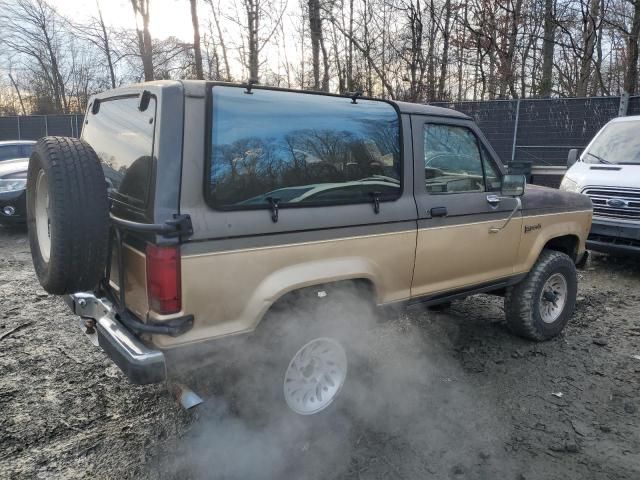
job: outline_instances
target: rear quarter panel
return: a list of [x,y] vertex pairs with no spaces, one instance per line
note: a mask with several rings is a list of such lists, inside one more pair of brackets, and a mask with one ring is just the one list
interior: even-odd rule
[[202,83],[185,82],[185,119],[180,211],[191,215],[195,234],[182,247],[182,290],[183,312],[195,316],[194,328],[179,337],[154,336],[153,340],[160,348],[192,343],[253,330],[271,305],[288,292],[304,287],[350,279],[368,279],[374,286],[377,303],[385,303],[409,298],[413,271],[417,232],[415,203],[411,178],[412,145],[409,118],[403,115],[401,120],[402,130],[403,191],[400,199],[381,203],[379,215],[375,213],[371,203],[331,206],[280,209],[280,221],[273,223],[268,210],[223,211],[212,208],[205,202],[204,189],[208,174],[205,170],[207,108],[207,86]]

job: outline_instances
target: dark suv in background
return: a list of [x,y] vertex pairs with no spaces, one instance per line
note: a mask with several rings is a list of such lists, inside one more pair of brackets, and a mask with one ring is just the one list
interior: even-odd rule
[[8,141],[0,142],[0,224],[18,224],[26,222],[26,187],[28,160],[36,143],[37,142],[25,140],[23,141]]

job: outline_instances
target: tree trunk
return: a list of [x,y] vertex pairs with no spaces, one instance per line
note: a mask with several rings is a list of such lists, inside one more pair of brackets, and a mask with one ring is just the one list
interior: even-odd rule
[[200,80],[204,80],[203,69],[201,47],[198,16],[197,9],[197,0],[190,0],[191,14],[193,29],[194,40],[193,43],[195,62],[196,78]]
[[244,0],[247,16],[248,40],[248,57],[249,79],[250,82],[259,82],[259,40],[258,36],[259,28],[259,0]]
[[445,0],[444,11],[445,19],[444,28],[442,33],[443,37],[443,47],[441,63],[440,74],[437,97],[438,100],[443,100],[445,96],[445,91],[446,79],[448,64],[448,56],[450,41],[450,34],[449,27],[450,29],[451,6],[451,0]]
[[350,0],[349,13],[349,19],[348,42],[348,53],[346,65],[346,75],[347,91],[354,91],[353,73],[353,49],[354,45],[353,36],[354,14],[354,10],[353,6],[354,0]]
[[26,115],[26,111],[21,93],[19,88],[11,73],[8,74],[8,75],[11,82],[15,90],[18,97],[19,101],[21,107],[22,115]]
[[312,50],[313,87],[314,90],[320,90],[320,46],[322,33],[319,0],[308,0],[308,11],[310,34]]
[[322,36],[320,41],[320,45],[322,53],[323,61],[323,75],[321,89],[325,92],[329,92],[330,70],[329,57],[327,49],[324,41],[324,37]]
[[154,80],[154,72],[152,54],[152,41],[149,29],[149,0],[131,0],[132,5],[134,10],[134,14],[142,19],[143,27],[141,31],[136,17],[136,27],[140,54],[143,66],[144,80],[146,81],[150,81]]
[[638,82],[639,39],[640,33],[640,0],[636,0],[634,3],[634,12],[632,26],[630,33],[627,40],[627,55],[624,82],[624,91],[631,95],[635,95],[637,90]]
[[[487,87],[489,100],[492,100],[496,98],[496,64],[495,53],[492,49],[488,52],[489,60],[489,69]],[[480,65],[482,69],[482,62]]]
[[544,27],[542,53],[542,71],[539,89],[539,95],[542,97],[550,97],[552,92],[553,80],[552,81],[555,42],[555,32],[556,28],[555,13],[555,0],[545,0],[545,6]]
[[[517,36],[520,23],[523,0],[515,0],[515,4],[511,13],[510,24],[510,28],[508,36],[508,43],[504,66],[504,83],[508,88],[512,98],[517,98],[518,94],[515,85],[515,55],[517,43]],[[501,96],[504,97],[506,92],[501,90]]]
[[222,30],[220,24],[217,11],[213,4],[213,0],[209,0],[210,5],[212,10],[214,21],[216,28],[224,63],[226,76],[225,74],[224,80],[228,81],[232,81],[226,46]]
[[338,36],[336,31],[336,27],[334,23],[332,23],[332,39],[334,54],[335,62],[335,66],[337,71],[338,79],[338,92],[342,94],[346,91],[346,86],[344,70],[342,65],[340,61],[340,56],[338,50]]
[[592,64],[596,42],[597,33],[596,24],[600,14],[599,10],[600,4],[600,0],[589,0],[589,6],[586,14],[583,19],[583,35],[582,54],[580,60],[579,74],[576,89],[576,96],[581,97],[587,96],[588,88],[591,77]]
[[[434,0],[430,0],[430,25],[427,52],[427,101],[434,101],[436,94],[436,85],[435,68],[436,64],[435,53],[435,46],[437,31],[436,27],[435,8]],[[419,10],[420,6],[418,1],[417,6],[418,14],[420,14]],[[418,100],[416,91],[416,98],[412,99],[412,101]],[[419,31],[422,32],[422,26]]]
[[43,30],[43,35],[51,66],[51,75],[53,82],[54,97],[56,104],[56,109],[62,113],[67,113],[67,104],[65,90],[65,83],[60,72],[57,55],[52,44],[48,31]]
[[106,57],[110,80],[112,88],[116,89],[116,80],[112,57],[111,46],[110,47],[109,37],[99,4],[97,6],[98,10],[98,14],[99,24],[102,32],[103,48]]

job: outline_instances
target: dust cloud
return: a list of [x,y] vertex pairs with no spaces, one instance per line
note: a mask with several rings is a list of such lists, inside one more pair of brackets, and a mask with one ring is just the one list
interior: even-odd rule
[[[221,346],[216,353],[216,362],[197,371],[192,378],[192,386],[208,400],[195,414],[197,418],[190,432],[171,447],[172,453],[162,459],[156,467],[163,476],[185,478],[257,479],[408,478],[517,478],[503,447],[507,436],[503,419],[497,418],[492,406],[494,393],[468,384],[466,375],[451,352],[450,338],[456,335],[455,325],[441,331],[433,326],[438,313],[426,311],[412,322],[402,311],[373,311],[356,289],[344,287],[319,300],[302,301],[298,298],[280,304],[278,308],[253,335],[244,337],[230,347]],[[289,411],[282,396],[282,377],[289,359],[306,341],[321,336],[335,338],[347,349],[350,363],[345,386],[331,406],[316,415],[304,416]]]

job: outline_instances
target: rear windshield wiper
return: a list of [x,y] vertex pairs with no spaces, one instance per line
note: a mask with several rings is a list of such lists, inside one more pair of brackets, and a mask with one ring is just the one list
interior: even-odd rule
[[591,156],[597,159],[600,163],[605,164],[611,164],[613,163],[601,157],[590,152],[586,152],[586,154]]

